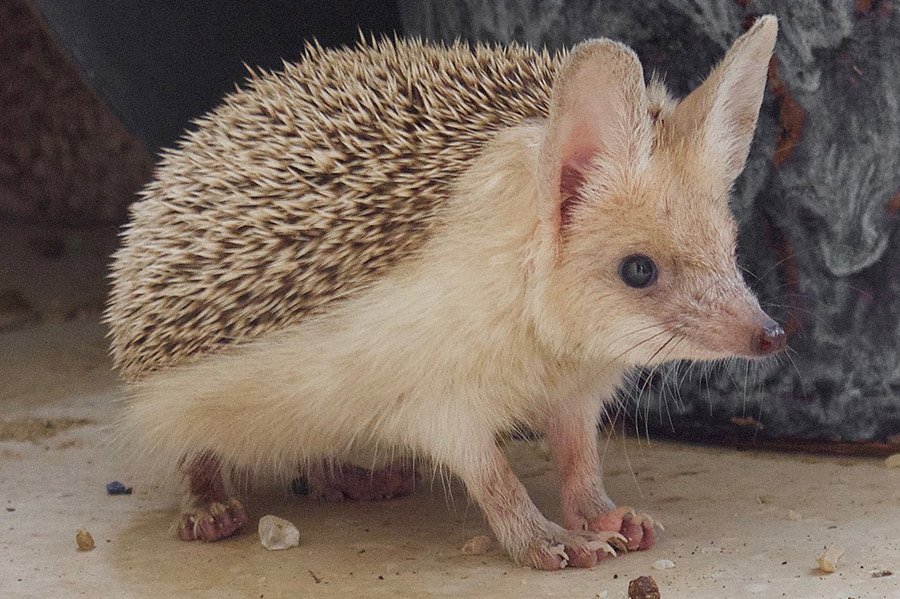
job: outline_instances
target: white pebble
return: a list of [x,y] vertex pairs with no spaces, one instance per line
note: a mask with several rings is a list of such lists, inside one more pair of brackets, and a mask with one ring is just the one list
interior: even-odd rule
[[900,468],[900,454],[893,454],[885,459],[885,466],[888,468]]
[[835,572],[839,560],[844,554],[844,550],[837,546],[829,546],[823,553],[818,556],[817,561],[819,570],[825,573],[831,573]]
[[789,510],[787,514],[789,520],[794,521],[798,521],[802,519],[802,517],[800,513],[794,510]]
[[662,559],[655,561],[652,565],[652,567],[657,570],[663,570],[670,569],[675,567],[675,563],[673,561],[666,559]]
[[287,520],[272,515],[268,515],[260,518],[258,530],[260,541],[263,546],[270,550],[281,550],[298,546],[300,539],[300,533],[296,526]]

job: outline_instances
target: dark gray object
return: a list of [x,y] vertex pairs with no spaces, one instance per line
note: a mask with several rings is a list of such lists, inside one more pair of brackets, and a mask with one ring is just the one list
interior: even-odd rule
[[734,207],[741,226],[741,261],[766,310],[786,324],[791,352],[781,360],[754,364],[737,363],[684,377],[669,376],[668,386],[660,384],[660,374],[645,373],[632,392],[641,402],[629,409],[645,426],[663,434],[711,438],[734,437],[900,442],[900,217],[900,6],[890,0],[767,0],[646,0],[642,2],[606,2],[598,0],[401,0],[401,14],[407,33],[437,40],[512,41],[559,49],[590,37],[612,37],[634,47],[649,72],[658,71],[674,91],[682,95],[699,83],[718,58],[757,14],[778,14],[781,30],[767,96],[751,156],[736,189]]
[[189,2],[166,1],[146,3],[103,0],[33,0],[64,49],[75,61],[89,85],[106,101],[128,129],[143,139],[151,153],[172,144],[193,119],[210,110],[248,74],[246,66],[280,69],[282,60],[298,60],[307,39],[314,37],[325,47],[354,42],[362,32],[389,33],[398,23],[394,2],[374,3],[357,0],[270,0],[263,2],[239,0],[193,0]]

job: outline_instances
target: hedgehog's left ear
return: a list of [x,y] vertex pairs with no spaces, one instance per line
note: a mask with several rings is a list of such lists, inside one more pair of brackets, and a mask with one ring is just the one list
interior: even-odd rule
[[778,27],[776,16],[768,15],[759,18],[749,30],[736,40],[724,58],[701,85],[680,102],[669,120],[679,133],[694,144],[698,151],[698,159],[723,186],[729,187],[742,170],[748,155],[764,93],[770,60],[776,40]]
[[634,52],[624,45],[608,40],[594,40],[575,46],[559,73],[552,94],[546,134],[541,156],[542,178],[545,202],[543,216],[551,222],[557,231],[565,227],[571,214],[582,199],[582,190],[587,173],[605,178],[625,173],[648,158],[650,152],[651,128],[642,66]]

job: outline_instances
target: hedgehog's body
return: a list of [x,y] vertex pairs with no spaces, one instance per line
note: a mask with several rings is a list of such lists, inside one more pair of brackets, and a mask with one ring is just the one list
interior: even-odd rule
[[437,208],[450,196],[452,184],[499,129],[546,115],[549,92],[560,58],[522,48],[480,48],[475,54],[461,44],[448,49],[409,42],[384,43],[335,52],[309,47],[304,60],[275,75],[257,76],[200,122],[178,149],[166,154],[142,202],[136,203],[113,274],[112,300],[109,314],[116,365],[130,378],[188,361],[293,325],[337,299],[354,294],[419,249],[434,228]]
[[[615,509],[603,491],[596,451],[596,418],[629,367],[672,359],[768,354],[783,337],[759,325],[765,318],[733,267],[734,226],[723,198],[746,157],[774,37],[774,21],[766,18],[742,39],[704,86],[676,107],[661,94],[652,100],[633,52],[611,41],[590,42],[569,56],[550,56],[523,49],[443,48],[402,41],[333,52],[315,49],[279,74],[258,76],[207,117],[177,150],[167,155],[134,215],[115,263],[109,318],[116,362],[131,382],[125,421],[127,436],[158,462],[184,465],[195,507],[182,521],[181,538],[214,540],[232,533],[247,519],[239,503],[226,500],[221,472],[268,472],[290,478],[301,468],[321,480],[323,463],[379,464],[396,455],[421,457],[462,477],[504,547],[519,561],[543,568],[594,564],[623,531],[630,549],[652,545],[652,524]],[[496,434],[522,423],[545,431],[561,475],[565,530],[546,520],[532,504],[494,443]]]

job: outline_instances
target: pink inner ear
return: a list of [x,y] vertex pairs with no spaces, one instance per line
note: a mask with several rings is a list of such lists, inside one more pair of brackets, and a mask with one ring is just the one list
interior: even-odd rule
[[564,159],[561,166],[559,190],[560,229],[564,228],[569,224],[571,215],[574,209],[582,199],[582,188],[586,180],[587,172],[591,164],[594,152],[588,148],[583,148]]

